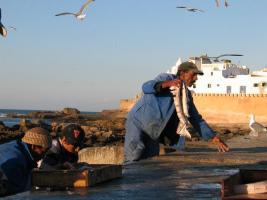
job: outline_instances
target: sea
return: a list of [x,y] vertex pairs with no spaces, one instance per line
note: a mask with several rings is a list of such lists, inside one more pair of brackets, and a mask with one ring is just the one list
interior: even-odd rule
[[[25,116],[29,113],[32,112],[45,111],[43,110],[33,110],[15,109],[0,109],[0,121],[1,121],[6,125],[4,126],[12,127],[14,125],[19,123],[21,119],[22,118],[9,118],[8,115],[10,113],[17,114],[15,115],[21,116]],[[98,112],[93,112],[81,111],[81,114],[95,114]],[[46,123],[49,124],[52,122],[49,120],[42,120]],[[44,110],[47,111],[49,110]],[[27,119],[30,120],[32,119]]]

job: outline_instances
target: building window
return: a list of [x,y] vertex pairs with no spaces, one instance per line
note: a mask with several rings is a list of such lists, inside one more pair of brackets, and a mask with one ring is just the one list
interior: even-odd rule
[[211,84],[208,84],[208,88],[211,88]]
[[211,76],[213,76],[213,72],[211,72]]
[[193,84],[193,88],[196,88],[196,84]]
[[240,92],[241,94],[245,94],[246,92],[246,86],[240,86]]
[[219,85],[221,84],[217,84],[217,87],[221,86]]
[[231,94],[231,86],[226,86],[226,92],[227,94]]
[[262,83],[262,87],[263,87],[267,86],[267,83],[265,82]]
[[258,83],[254,83],[253,86],[254,87],[258,87],[259,84]]

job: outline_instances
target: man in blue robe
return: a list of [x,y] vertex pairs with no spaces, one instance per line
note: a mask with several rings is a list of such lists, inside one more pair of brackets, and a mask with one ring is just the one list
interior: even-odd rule
[[[175,145],[179,140],[179,136],[176,132],[179,122],[174,104],[173,95],[170,90],[170,87],[175,86],[181,86],[182,82],[188,87],[191,87],[197,79],[197,75],[201,75],[204,73],[198,69],[196,65],[190,62],[184,62],[178,67],[178,71],[176,75],[163,73],[158,76],[153,80],[148,81],[143,84],[142,89],[144,94],[138,102],[134,106],[128,114],[126,122],[126,131],[124,148],[125,158],[125,162],[134,161],[154,156],[159,155],[159,142],[166,143],[166,137],[168,145]],[[195,107],[192,96],[189,90],[186,88],[187,97],[186,101],[188,109],[189,117],[188,119],[192,126],[199,134],[199,136],[206,140],[211,140],[218,148],[221,153],[229,150],[228,146],[221,140],[202,118]]]

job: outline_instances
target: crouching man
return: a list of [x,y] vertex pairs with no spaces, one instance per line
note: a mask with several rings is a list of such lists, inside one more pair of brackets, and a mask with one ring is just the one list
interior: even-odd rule
[[55,169],[71,169],[75,168],[75,166],[78,160],[78,150],[82,147],[84,140],[85,134],[83,129],[77,124],[70,124],[63,128],[63,129],[60,137],[53,140],[52,142],[52,146],[46,154],[41,164],[40,169],[46,169],[44,170]]
[[51,137],[48,131],[40,127],[36,127],[31,129],[26,132],[22,140],[16,140],[6,143],[0,145],[0,196],[4,196],[6,195],[13,194],[25,191],[30,189],[31,183],[31,173],[32,169],[37,167],[37,162],[42,159],[49,148],[51,147],[52,141]]

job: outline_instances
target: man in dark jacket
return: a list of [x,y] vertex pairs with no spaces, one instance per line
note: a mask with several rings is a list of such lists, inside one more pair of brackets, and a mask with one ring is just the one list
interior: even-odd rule
[[84,131],[79,125],[75,124],[70,124],[66,126],[65,126],[62,131],[60,137],[53,140],[52,142],[52,146],[46,154],[41,164],[40,169],[72,169],[77,162],[78,160],[78,151],[81,147],[83,144],[85,135]]
[[[174,104],[173,95],[170,88],[174,86],[181,88],[182,83],[188,87],[192,86],[197,79],[197,75],[201,75],[204,73],[198,69],[196,65],[190,62],[184,62],[179,66],[177,75],[174,75],[165,73],[161,74],[154,79],[143,84],[142,89],[144,94],[131,110],[128,114],[126,124],[125,146],[124,150],[125,156],[125,162],[138,160],[154,156],[159,155],[159,142],[168,143],[169,145],[173,145],[177,143],[179,139],[179,134],[177,134],[177,130],[180,120],[177,115],[176,109]],[[194,129],[198,132],[199,136],[206,140],[211,139],[213,143],[217,145],[220,152],[224,152],[229,150],[228,146],[218,137],[202,118],[194,105],[192,96],[189,90],[186,87],[186,103],[189,115],[188,120]]]
[[30,189],[31,172],[33,168],[37,167],[37,162],[42,159],[46,151],[51,147],[51,143],[52,139],[48,131],[42,128],[37,127],[27,131],[22,139],[22,141],[20,140],[13,141],[6,143],[0,145],[0,183],[2,183],[0,191],[0,196],[22,192]]

